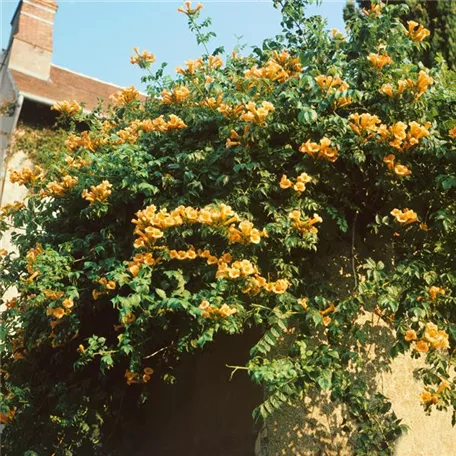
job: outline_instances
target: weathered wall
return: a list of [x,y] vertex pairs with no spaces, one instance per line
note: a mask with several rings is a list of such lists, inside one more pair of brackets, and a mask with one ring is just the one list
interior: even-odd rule
[[[9,181],[9,175],[12,170],[16,170],[32,166],[32,164],[27,157],[22,151],[18,151],[14,155],[8,156],[5,164],[4,173],[5,173],[0,181],[0,206],[13,203],[17,201],[23,201],[27,193],[25,187],[13,184]],[[9,252],[14,251],[11,241],[11,231],[0,234],[0,249],[5,249]],[[3,296],[0,296],[6,301],[17,295],[17,290],[14,288],[9,288]]]
[[[359,316],[358,323],[370,325],[369,338],[363,346],[367,361],[359,372],[352,372],[366,380],[370,391],[379,391],[391,400],[394,412],[410,428],[409,432],[391,445],[395,452],[395,456],[456,456],[456,428],[451,427],[451,412],[434,411],[431,416],[426,416],[420,401],[420,394],[423,390],[423,385],[415,379],[413,373],[415,369],[424,365],[424,355],[419,359],[412,359],[410,355],[400,355],[389,365],[388,360],[388,352],[395,339],[395,334],[378,316],[367,310]],[[347,416],[340,404],[334,404],[325,396],[314,394],[305,398],[293,407],[286,407],[268,421],[258,439],[256,451],[256,456],[286,456],[290,455],[309,456],[350,456],[354,454],[349,438],[342,430],[344,420]],[[353,288],[353,278],[351,274],[341,274],[338,269],[342,266],[345,271],[351,271],[351,246],[342,244],[333,248],[336,254],[333,262],[324,257],[325,264],[333,265],[326,271],[333,279],[333,284],[343,297]],[[391,262],[392,254],[390,246],[382,244],[372,249],[367,248],[368,244],[376,246],[376,241],[369,239],[367,243],[357,239],[357,264],[362,264],[362,259],[373,255],[387,264]]]
[[[373,336],[370,341],[370,360],[364,369],[371,388],[375,387],[391,400],[394,412],[410,428],[409,432],[392,445],[395,450],[395,456],[456,456],[456,428],[451,427],[451,412],[434,411],[430,417],[426,415],[420,403],[420,394],[423,390],[421,383],[413,378],[413,371],[417,368],[422,367],[424,356],[419,359],[413,359],[408,355],[400,355],[389,366],[385,362],[385,354],[393,339],[393,335],[376,315],[368,313],[363,318],[373,322]],[[354,454],[346,435],[341,430],[345,414],[337,404],[333,404],[327,396],[311,395],[293,407],[286,407],[268,422],[257,444],[256,456],[314,456],[321,455],[350,456]]]
[[397,442],[396,449],[396,456],[456,456],[456,428],[451,426],[451,412],[433,411],[429,417],[425,414],[421,405],[419,396],[423,389],[421,384],[413,379],[413,370],[422,367],[423,363],[408,356],[400,356],[391,364],[391,372],[380,375],[382,390],[386,396],[391,398],[394,410],[399,417],[403,417],[404,423],[410,426],[410,431]]
[[[2,61],[0,64],[0,107],[7,103],[12,103],[17,101],[17,93],[7,68]],[[0,159],[4,160],[8,146],[9,139],[14,128],[16,120],[16,118],[12,112],[13,115],[6,114],[2,115],[0,113]],[[0,59],[1,60],[7,57],[3,54]],[[2,170],[3,166],[0,166],[0,170]]]
[[[10,153],[8,147],[10,146],[12,138],[18,119],[22,105],[23,99],[18,93],[10,74],[6,65],[3,65],[0,69],[0,105],[3,109],[7,105],[12,109],[4,110],[0,113],[0,206],[23,200],[27,193],[25,188],[11,183],[9,179],[10,172],[28,166],[32,165],[23,152],[19,151],[14,154]],[[8,232],[0,235],[0,249],[12,250],[11,241],[11,233]],[[13,289],[9,289],[2,298],[9,299],[17,292]],[[6,58],[3,53],[1,59]]]
[[[122,427],[122,442],[119,455],[138,456],[154,455],[167,456],[275,456],[293,455],[308,456],[330,455],[350,456],[354,454],[346,437],[342,431],[344,414],[339,405],[331,403],[327,396],[309,395],[294,407],[285,407],[274,416],[261,431],[251,418],[251,412],[262,400],[262,391],[251,382],[241,370],[229,381],[230,371],[225,365],[242,365],[248,358],[249,349],[259,339],[258,331],[251,331],[241,336],[222,336],[202,352],[185,357],[182,363],[175,371],[178,381],[175,385],[164,384],[157,378],[153,382],[154,391],[147,405],[138,411],[129,410],[136,415],[131,421],[131,414],[125,411],[128,424]],[[391,399],[394,411],[412,429],[395,444],[396,456],[456,456],[456,431],[451,425],[451,413],[434,411],[431,416],[426,416],[420,404],[419,394],[422,390],[420,383],[413,379],[413,370],[423,364],[420,360],[414,360],[409,356],[400,356],[389,366],[384,363],[386,352],[394,336],[375,315],[368,313],[363,317],[373,324],[373,343],[370,347],[370,361],[364,368],[372,388],[378,386],[381,392]]]

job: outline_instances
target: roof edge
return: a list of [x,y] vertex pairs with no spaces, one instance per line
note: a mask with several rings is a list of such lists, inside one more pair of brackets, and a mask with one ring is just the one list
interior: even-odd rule
[[45,104],[51,106],[55,104],[59,100],[54,100],[47,97],[43,97],[38,95],[33,94],[29,92],[24,91],[20,91],[20,94],[24,96],[24,98],[40,103]]
[[16,8],[12,18],[10,22],[11,27],[12,26],[16,17],[19,12],[21,6],[23,2],[24,1],[20,0]]
[[77,75],[100,83],[114,87],[121,89],[124,89],[125,87],[106,81],[77,72],[61,66],[55,64],[51,64],[51,67],[54,67]]

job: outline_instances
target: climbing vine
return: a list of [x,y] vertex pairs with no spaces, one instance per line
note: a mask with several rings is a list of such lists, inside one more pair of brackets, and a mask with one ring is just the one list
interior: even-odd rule
[[[254,325],[263,328],[263,335],[252,348],[249,362],[240,368],[268,392],[253,414],[260,420],[312,390],[324,392],[348,410],[347,431],[352,437],[353,454],[393,454],[394,441],[403,429],[385,396],[370,389],[361,372],[368,361],[366,346],[372,326],[362,316],[369,312],[381,320],[393,336],[385,362],[406,351],[427,361],[418,374],[424,389],[419,400],[427,410],[452,408],[455,422],[456,272],[454,253],[456,246],[456,80],[443,61],[431,69],[414,60],[416,47],[423,46],[428,34],[417,25],[400,23],[401,7],[376,4],[348,22],[347,33],[326,30],[323,18],[305,16],[306,1],[275,1],[283,14],[283,33],[245,55],[218,48],[210,52],[209,19],[201,20],[201,7],[187,3],[180,9],[206,52],[177,69],[175,78],[165,77],[152,52],[136,50],[131,62],[144,68],[149,86],[145,101],[133,86],[117,93],[106,111],[87,115],[76,101],[65,101],[54,106],[72,131],[49,161],[11,174],[11,181],[30,190],[26,200],[1,208],[1,230],[12,232],[16,251],[2,251],[2,292],[16,288],[17,293],[5,302],[2,324],[2,447],[6,454],[107,454],[106,442],[126,391],[145,402],[152,375],[172,380],[171,366],[186,352],[202,349],[220,333],[237,334]],[[86,123],[87,130],[79,133],[74,125]]]

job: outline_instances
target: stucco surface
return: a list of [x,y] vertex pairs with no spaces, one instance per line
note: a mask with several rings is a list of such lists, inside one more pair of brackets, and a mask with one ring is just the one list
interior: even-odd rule
[[423,386],[417,381],[413,379],[413,371],[417,368],[424,366],[421,359],[413,359],[409,356],[401,355],[391,364],[391,372],[381,375],[382,388],[385,395],[391,399],[394,410],[398,416],[403,418],[404,423],[410,427],[410,431],[398,440],[396,447],[396,456],[456,456],[456,428],[451,426],[451,413],[447,412],[434,410],[429,417],[425,414],[420,403],[419,396]]
[[[13,203],[17,201],[22,202],[25,198],[27,194],[27,189],[23,186],[11,183],[9,179],[10,173],[13,170],[19,170],[25,168],[31,168],[34,166],[22,151],[19,151],[8,157],[6,167],[7,169],[4,177],[3,172],[2,173],[1,180],[2,184],[4,178],[3,190],[2,195],[0,192],[0,205],[4,205]],[[0,247],[9,250],[11,247],[11,239],[10,232],[6,232],[1,238],[0,243]]]
[[[420,401],[420,394],[423,390],[422,383],[414,378],[414,370],[424,366],[424,356],[415,360],[409,355],[400,355],[388,366],[385,356],[394,335],[378,317],[367,312],[359,319],[371,325],[371,339],[367,347],[368,360],[363,373],[371,388],[376,388],[390,399],[394,412],[410,430],[396,442],[390,442],[396,456],[456,456],[456,429],[451,424],[451,412],[434,410],[430,416],[426,415]],[[332,403],[327,396],[315,393],[308,395],[293,407],[289,406],[282,409],[269,421],[257,441],[256,456],[286,456],[290,455],[309,456],[349,456],[354,454],[349,437],[342,431],[346,415],[341,405]]]
[[[7,170],[4,175],[2,174],[0,182],[2,184],[4,178],[3,194],[0,193],[0,205],[10,204],[19,201],[23,201],[27,194],[26,188],[17,184],[12,184],[9,180],[9,175],[11,170],[19,170],[26,167],[32,167],[32,163],[30,161],[22,151],[18,151],[13,155],[8,157]],[[11,232],[9,231],[0,236],[0,247],[10,252],[14,250],[11,243]],[[5,300],[9,300],[17,294],[17,290],[14,288],[9,288],[2,297]],[[4,310],[2,307],[0,310]]]

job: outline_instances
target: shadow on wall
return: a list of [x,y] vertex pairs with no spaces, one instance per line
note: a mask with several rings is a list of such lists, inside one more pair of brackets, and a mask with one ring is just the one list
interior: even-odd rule
[[255,440],[258,430],[252,419],[252,410],[262,402],[262,390],[249,379],[245,371],[238,371],[230,382],[231,370],[226,365],[244,365],[248,359],[250,349],[257,341],[260,336],[259,330],[248,331],[241,335],[218,337],[215,342],[208,344],[202,352],[185,356],[175,371],[177,382],[173,385],[165,384],[157,377],[151,387],[152,392],[146,405],[136,411],[136,416],[122,427],[123,443],[118,454],[132,456],[253,456]]
[[[333,402],[328,394],[311,388],[303,399],[297,401],[293,406],[287,405],[283,407],[267,420],[266,426],[261,435],[261,446],[263,450],[256,456],[351,456],[355,454],[353,445],[357,432],[357,425],[351,419],[346,405],[339,401]],[[359,378],[366,382],[371,405],[376,404],[375,393],[382,389],[379,383],[379,376],[390,373],[390,364],[388,360],[388,350],[395,340],[393,331],[382,322],[377,315],[368,311],[361,314],[356,323],[369,327],[368,336],[364,345],[358,345],[358,352],[364,360],[364,364],[357,366],[353,364],[349,368],[354,378]],[[286,340],[285,345],[290,344],[291,340]],[[395,442],[390,442],[392,448]]]

